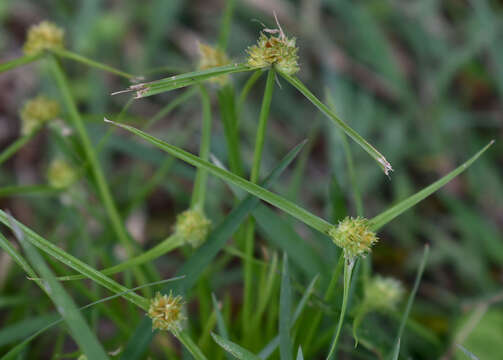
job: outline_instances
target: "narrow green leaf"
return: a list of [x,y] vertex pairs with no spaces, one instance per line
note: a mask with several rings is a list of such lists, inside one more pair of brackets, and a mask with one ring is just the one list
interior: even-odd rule
[[[9,360],[14,358],[33,340],[40,335],[54,326],[62,322],[63,318],[60,317],[59,319],[50,323],[46,326],[42,327],[20,343],[18,344],[2,357],[0,360]],[[129,292],[135,291],[145,287],[150,286],[162,284],[168,282],[179,280],[184,277],[176,277],[142,285],[129,290],[125,292],[120,293],[107,297],[103,298],[81,307],[77,310],[82,311],[96,305],[122,296]],[[26,325],[22,324],[23,329],[26,329]],[[0,339],[2,338],[0,335]]]
[[52,271],[47,265],[44,259],[25,237],[22,231],[15,223],[10,216],[9,221],[16,237],[21,244],[26,254],[32,265],[38,272],[43,279],[45,284],[46,292],[53,302],[66,323],[73,338],[89,359],[109,359],[103,348],[94,335],[72,299],[66,292],[63,287],[56,279]]
[[[207,89],[202,85],[200,85],[200,91],[202,106],[202,128],[200,146],[199,155],[202,160],[208,161],[209,159],[211,140],[211,128],[212,124],[211,103]],[[205,202],[207,183],[208,171],[202,168],[198,168],[197,170],[193,188],[191,203],[191,207],[197,207],[203,210]]]
[[324,114],[333,121],[336,125],[356,142],[372,157],[376,160],[387,176],[393,170],[390,163],[386,160],[384,156],[354,130],[337,116],[333,111],[319,100],[297,77],[286,74],[280,71],[278,71],[282,77],[283,77],[291,84],[319,109]]
[[355,258],[350,260],[344,260],[344,280],[343,297],[339,319],[335,334],[328,354],[326,360],[332,360],[336,354],[339,337],[340,337],[345,318],[345,314],[347,309],[350,289],[351,283],[351,279],[355,262]]
[[415,280],[413,288],[409,296],[407,303],[406,308],[402,316],[400,326],[398,331],[390,358],[397,359],[399,354],[401,341],[407,320],[409,316],[420,282],[428,259],[429,253],[429,246],[430,245],[426,244],[424,250],[422,260],[418,269]]
[[228,156],[228,161],[230,170],[237,175],[242,176],[243,174],[243,169],[238,125],[239,119],[236,108],[235,99],[234,88],[231,84],[227,84],[218,90],[218,96],[219,106],[221,114],[221,118],[224,129],[224,135],[226,140]]
[[[297,305],[293,317],[293,321],[290,323],[292,328],[296,322],[299,318],[303,311],[307,302],[314,291],[315,285],[319,277],[317,274],[312,280],[306,289],[301,299]],[[272,340],[263,348],[259,354],[260,359],[267,359],[275,350],[279,345],[279,335]]]
[[192,85],[211,78],[217,76],[228,74],[254,70],[254,69],[245,64],[233,64],[204,70],[200,70],[170,77],[150,82],[131,85],[128,89],[111,93],[113,95],[130,92],[136,92],[136,98],[138,99],[181,88]]
[[[216,295],[212,292],[212,297],[213,307],[216,315],[217,323],[218,330],[222,338],[226,340],[229,340],[229,336],[227,328],[222,314],[220,310],[220,307],[217,300]],[[230,358],[229,354],[226,353],[226,357],[229,359]]]
[[292,297],[288,264],[288,257],[284,252],[283,261],[282,280],[281,284],[280,297],[279,320],[280,359],[282,360],[291,360],[293,356],[292,352],[293,342],[290,336],[291,320]]
[[114,68],[110,66],[96,61],[75,53],[66,49],[61,48],[59,49],[51,49],[51,52],[62,58],[66,58],[74,61],[79,62],[87,66],[96,68],[100,70],[126,78],[131,80],[137,78],[136,76]]
[[239,345],[234,343],[229,340],[227,340],[220,336],[212,332],[211,334],[215,342],[227,352],[234,356],[236,359],[243,360],[261,360],[261,358],[244,348]]
[[[259,202],[258,198],[248,195],[229,213],[221,223],[212,230],[204,244],[199,248],[195,252],[176,273],[188,276],[183,282],[176,287],[175,292],[184,293],[190,289],[229,239],[231,237],[253,209]],[[140,359],[153,338],[149,319],[144,319],[135,331],[125,349],[121,358],[123,360],[135,360]],[[290,151],[282,160],[266,179],[262,185],[266,187],[273,183],[298,154],[305,144],[305,141]]]
[[247,96],[253,86],[261,76],[264,72],[261,68],[260,70],[256,70],[249,78],[246,82],[242,89],[238,99],[236,107],[237,107],[237,115],[241,115],[244,104]]
[[[85,155],[88,162],[110,223],[118,239],[125,248],[127,253],[131,257],[135,255],[136,244],[127,232],[113,198],[105,176],[98,159],[96,152],[80,115],[73,97],[70,91],[68,80],[58,60],[51,55],[50,60],[51,69],[68,111],[70,121],[75,129],[84,150]],[[140,268],[135,268],[133,272],[139,283],[145,283],[145,277]]]
[[297,356],[297,360],[304,360],[304,359],[301,346],[299,346]]
[[[99,284],[107,288],[115,293],[126,292],[128,289],[111,279],[101,273],[65,251],[61,249],[34,232],[30,229],[18,221],[13,219],[13,223],[17,225],[26,236],[26,240],[48,254],[52,256],[59,261]],[[148,309],[148,300],[134,293],[125,293],[124,298],[129,301],[144,309]],[[12,229],[12,226],[8,219],[8,216],[4,211],[0,210],[0,222]]]
[[153,117],[148,120],[144,126],[144,129],[150,129],[153,125],[166,116],[177,107],[187,101],[195,95],[198,91],[197,87],[192,87],[176,97],[165,106],[156,113]]
[[399,215],[427,197],[446,184],[471,166],[494,142],[494,139],[468,160],[457,168],[422,190],[395,205],[370,220],[370,225],[373,230],[376,231]]
[[27,55],[8,61],[4,63],[0,64],[0,74],[4,72],[15,68],[35,61],[39,59],[43,56],[43,52],[35,55]]
[[301,221],[323,233],[327,232],[331,225],[330,223],[286,199],[258,185],[244,179],[230,172],[220,168],[208,162],[202,160],[196,156],[185,151],[177,147],[160,140],[131,126],[115,123],[109,120],[105,119],[105,121],[127,130],[141,137],[154,145],[176,157],[194,166],[205,168],[211,173],[216,176],[241,188],[267,202],[277,207],[295,217]]
[[0,188],[0,197],[4,197],[16,195],[27,195],[34,194],[41,195],[39,194],[49,195],[61,192],[63,190],[61,189],[53,187],[49,185],[42,184],[38,185],[14,186],[9,186]]
[[[100,270],[101,273],[105,275],[109,275],[124,271],[131,268],[154,260],[181,246],[184,242],[184,240],[177,236],[172,235],[154,247],[133,258],[127,260],[119,264]],[[58,277],[58,280],[63,281],[68,281],[84,279],[86,278],[86,276],[80,275],[68,275],[66,276]]]
[[272,209],[261,203],[252,213],[258,225],[260,232],[268,242],[286,253],[294,264],[298,265],[307,275],[311,277],[318,273],[322,273],[324,269],[323,264],[323,260],[311,245],[311,244],[303,240],[301,236],[297,233],[292,225],[283,217]]
[[220,29],[218,45],[223,52],[227,48],[228,40],[231,29],[232,21],[236,0],[226,0],[226,3],[224,11],[221,22]]
[[[471,352],[461,345],[460,344],[456,344],[457,347],[471,360],[479,360],[479,358]],[[398,357],[397,358],[398,360]]]
[[20,137],[11,144],[0,153],[0,164],[4,163],[6,161],[11,157],[24,146],[27,142],[33,138],[36,133],[40,130],[40,126],[29,133],[24,135]]

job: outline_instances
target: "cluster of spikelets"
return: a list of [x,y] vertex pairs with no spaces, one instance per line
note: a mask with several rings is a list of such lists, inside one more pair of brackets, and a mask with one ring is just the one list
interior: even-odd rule
[[374,310],[393,310],[401,300],[405,292],[401,282],[391,277],[384,277],[377,275],[372,278],[366,285],[364,289],[364,303]]
[[373,244],[377,242],[378,238],[375,233],[370,228],[369,222],[367,219],[359,217],[355,218],[351,217],[347,217],[338,223],[339,224],[330,228],[328,234],[336,245],[343,249],[345,258],[349,261],[351,261],[359,256],[363,257],[370,251]]
[[182,323],[185,318],[182,312],[184,303],[181,296],[174,296],[170,293],[169,295],[162,295],[158,292],[155,297],[151,299],[149,309],[147,314],[152,320],[152,326],[153,330],[157,329],[162,330],[166,330],[172,332],[182,331]]
[[[231,63],[226,53],[218,48],[213,47],[199,42],[199,52],[200,56],[198,65],[198,69],[203,70],[219,67],[227,65]],[[229,76],[226,74],[210,78],[208,81],[217,83],[222,86],[228,82]]]
[[184,241],[182,242],[191,244],[194,248],[200,246],[205,241],[210,229],[211,222],[200,209],[190,209],[183,212],[177,216],[175,227],[175,236],[179,236]]
[[23,135],[27,135],[46,122],[55,118],[59,115],[60,108],[58,103],[55,100],[48,99],[45,95],[40,95],[26,102],[21,109],[20,115],[22,122],[22,127],[21,131]]
[[48,168],[47,174],[47,178],[50,186],[57,189],[63,189],[68,187],[74,183],[77,179],[78,175],[74,168],[66,161],[60,158],[58,159],[54,159],[50,164]]
[[376,275],[365,284],[364,289],[364,296],[356,311],[353,324],[353,334],[355,341],[355,347],[358,343],[358,329],[364,318],[369,312],[376,311],[393,311],[406,293],[401,282],[393,278]]
[[261,68],[272,66],[284,73],[291,75],[299,71],[298,59],[296,43],[296,39],[294,38],[288,39],[281,31],[279,36],[272,35],[268,36],[262,31],[256,45],[251,46],[247,49],[248,57],[247,64],[252,67]]
[[44,21],[36,25],[31,26],[28,32],[26,41],[23,48],[25,55],[35,55],[45,50],[63,48],[64,31],[53,23],[46,21]]

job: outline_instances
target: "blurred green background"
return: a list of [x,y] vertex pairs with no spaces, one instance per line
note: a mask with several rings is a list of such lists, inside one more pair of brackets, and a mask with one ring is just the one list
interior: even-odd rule
[[[439,343],[430,347],[409,337],[409,354],[413,359],[464,358],[454,344],[461,343],[481,359],[500,359],[503,340],[503,179],[503,1],[482,0],[373,0],[363,1],[334,0],[237,0],[230,34],[228,53],[236,62],[246,59],[245,48],[254,43],[263,24],[274,28],[273,10],[287,35],[296,37],[300,52],[300,78],[321,98],[331,97],[339,115],[386,156],[395,170],[388,179],[363,150],[351,142],[355,165],[356,180],[363,197],[364,214],[371,217],[444,175],[494,138],[497,143],[469,170],[446,187],[385,227],[373,252],[373,269],[379,273],[395,276],[411,287],[424,243],[431,244],[431,256],[411,317],[431,331]],[[225,2],[221,0],[81,1],[0,1],[0,63],[21,55],[27,27],[47,18],[65,29],[65,45],[75,52],[149,79],[167,76],[172,71],[191,71],[197,66],[198,41],[216,45]],[[355,211],[340,133],[306,101],[281,79],[274,94],[265,147],[262,174],[266,174],[288,150],[308,136],[311,140],[305,160],[288,172],[273,189],[333,221]],[[152,247],[170,231],[176,215],[187,208],[195,169],[175,160],[164,179],[143,202],[134,203],[135,197],[166,156],[114,130],[99,154],[117,203],[133,236],[145,247]],[[110,229],[95,220],[104,216],[89,183],[82,182],[71,200],[52,195],[0,196],[0,209],[10,209],[16,217],[39,232],[68,245],[67,251],[88,256],[92,265],[93,254],[108,252],[109,261],[122,258],[120,250],[110,239]],[[2,251],[0,255],[0,326],[19,336],[9,337],[0,329],[0,351],[17,342],[45,321],[49,302],[26,297],[41,292],[24,279],[24,275]],[[104,115],[114,120],[126,103],[128,97],[108,95],[129,85],[126,80],[64,60],[72,87],[95,144],[100,141],[108,128],[102,121]],[[42,91],[58,99],[58,93],[42,62],[0,74],[0,150],[19,137],[19,109],[25,101]],[[48,162],[64,149],[46,130],[0,168],[0,187],[44,183]],[[150,133],[193,152],[197,152],[201,112],[199,102],[193,98],[157,123]],[[244,162],[250,168],[264,77],[250,93],[240,121]],[[131,123],[150,118],[180,93],[169,93],[134,101],[124,118]],[[216,221],[226,215],[233,203],[225,184],[210,176],[207,213]],[[230,289],[231,296],[240,297],[241,269],[231,263],[216,281],[215,289]],[[211,152],[221,159],[227,159],[223,128],[215,110]],[[305,240],[317,247],[312,231],[282,214]],[[25,356],[41,356],[44,346],[53,346],[51,338],[43,338]],[[166,274],[172,274],[182,258],[157,263]],[[323,267],[336,266],[329,253],[322,253]],[[247,78],[239,74],[232,79],[239,88]],[[264,239],[269,235],[259,229],[259,236]],[[16,323],[23,331],[11,331]]]

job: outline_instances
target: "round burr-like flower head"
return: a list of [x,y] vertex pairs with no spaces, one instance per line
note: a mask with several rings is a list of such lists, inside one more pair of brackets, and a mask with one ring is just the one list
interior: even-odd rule
[[[199,49],[200,57],[198,67],[201,70],[211,69],[211,68],[224,66],[230,64],[230,60],[225,52],[217,48],[207,45],[208,44],[199,43]],[[220,85],[225,85],[230,77],[226,75],[222,75],[210,78],[208,81],[217,83]]]
[[150,302],[150,306],[148,311],[148,315],[152,320],[152,326],[153,330],[157,329],[162,330],[166,330],[171,332],[176,331],[180,331],[182,328],[182,323],[185,318],[182,312],[182,310],[184,303],[181,296],[174,296],[170,293],[169,295],[162,295],[158,292],[154,298]]
[[175,226],[175,234],[194,247],[200,246],[206,240],[211,224],[211,220],[207,219],[205,215],[201,210],[195,209],[189,209],[178,215]]
[[334,243],[343,249],[346,259],[351,260],[359,256],[364,257],[371,249],[372,245],[378,241],[376,234],[370,228],[368,220],[360,217],[355,218],[351,217],[346,217],[336,226],[331,227],[328,232],[328,234],[332,239]]
[[263,32],[261,32],[256,45],[248,47],[247,52],[249,57],[247,62],[249,66],[259,68],[270,66],[273,66],[280,71],[290,75],[294,74],[300,70],[298,63],[298,49],[296,46],[296,38],[288,38],[281,32],[279,36],[267,35]]
[[63,48],[64,31],[53,23],[46,21],[44,21],[36,25],[31,26],[28,31],[27,38],[23,48],[25,55],[34,55],[46,50],[61,48]]
[[364,291],[365,301],[368,305],[376,309],[393,309],[403,298],[405,291],[401,282],[391,277],[384,277],[377,275],[370,280],[365,287]]
[[73,184],[77,179],[78,175],[74,168],[67,162],[62,159],[54,159],[50,164],[47,173],[48,182],[52,187],[60,189],[66,188]]
[[21,131],[23,135],[28,134],[46,122],[55,118],[59,115],[60,108],[58,102],[48,99],[45,95],[40,95],[26,102],[21,109],[20,115],[22,122],[22,126]]

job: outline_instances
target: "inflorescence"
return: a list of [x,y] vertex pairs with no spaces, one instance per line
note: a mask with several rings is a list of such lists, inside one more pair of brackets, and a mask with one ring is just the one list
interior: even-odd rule
[[[199,60],[198,69],[203,70],[219,67],[227,65],[231,63],[226,53],[218,48],[213,47],[199,42],[199,48],[200,58]],[[229,76],[226,74],[210,78],[208,81],[217,83],[223,86],[228,82]]]
[[40,95],[30,100],[25,103],[21,110],[20,115],[22,122],[22,127],[21,131],[23,135],[27,135],[46,122],[55,118],[59,115],[60,108],[58,102],[48,99],[45,95]]
[[155,297],[151,299],[149,309],[147,314],[152,320],[152,326],[153,330],[157,329],[162,330],[166,330],[171,332],[182,331],[182,323],[185,318],[182,312],[184,303],[181,296],[174,296],[170,293],[169,295],[162,295],[158,292]]
[[343,249],[345,258],[349,261],[351,261],[360,256],[364,257],[367,253],[371,251],[371,247],[378,241],[377,235],[370,229],[369,222],[367,219],[359,217],[355,218],[351,217],[347,217],[339,222],[338,226],[333,226],[329,229],[328,234],[332,239],[334,243]]
[[181,237],[183,241],[190,244],[194,247],[198,247],[206,240],[211,224],[211,222],[200,209],[190,209],[183,212],[177,216],[175,227],[175,235]]
[[64,31],[56,25],[48,21],[44,21],[36,25],[31,26],[28,31],[27,38],[23,48],[25,55],[35,55],[45,50],[63,48]]
[[63,189],[68,187],[74,183],[77,179],[78,175],[74,168],[66,161],[62,159],[54,159],[50,164],[47,172],[47,176],[49,184],[53,187],[59,189]]
[[[297,73],[300,69],[298,63],[298,49],[296,46],[296,38],[287,38],[281,27],[275,13],[274,15],[278,29],[265,29],[261,32],[256,45],[251,46],[246,50],[249,56],[247,63],[251,67],[261,68],[270,66],[274,66],[278,70],[289,75]],[[270,34],[269,36],[264,33]],[[279,34],[276,36],[273,34]]]

